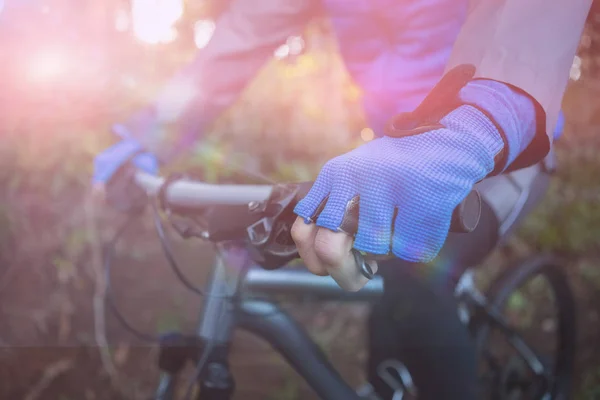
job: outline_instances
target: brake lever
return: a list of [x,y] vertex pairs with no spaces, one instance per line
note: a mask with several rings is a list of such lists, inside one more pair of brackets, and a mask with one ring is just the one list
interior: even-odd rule
[[[299,199],[299,195],[302,191],[301,184],[286,184],[275,186],[270,198],[261,203],[251,202],[248,206],[250,212],[263,216],[246,229],[248,239],[251,246],[251,255],[255,261],[265,269],[270,270],[281,267],[298,257],[297,250],[289,232],[295,219],[293,208]],[[290,244],[282,244],[277,242],[282,236],[289,237]]]

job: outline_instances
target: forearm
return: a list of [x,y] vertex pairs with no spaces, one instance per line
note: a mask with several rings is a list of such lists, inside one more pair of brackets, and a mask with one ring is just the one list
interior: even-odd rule
[[476,77],[491,79],[511,84],[525,91],[540,103],[546,114],[546,130],[550,140],[559,114],[561,102],[568,80],[569,72],[592,0],[474,0],[465,23],[457,40],[447,69],[462,64],[472,64],[477,68]]
[[[191,145],[214,121],[221,113],[233,104],[259,70],[272,55],[274,50],[290,36],[301,32],[314,9],[313,4],[314,0],[270,0],[257,3],[244,0],[234,0],[228,10],[223,13],[217,22],[215,31],[207,46],[165,86],[151,107],[152,126],[137,135],[144,146],[164,159],[170,159]],[[167,138],[167,126],[174,134]]]

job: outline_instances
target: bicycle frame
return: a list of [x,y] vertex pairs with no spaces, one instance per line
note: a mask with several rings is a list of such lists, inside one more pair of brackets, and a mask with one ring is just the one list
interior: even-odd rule
[[[376,302],[384,293],[384,280],[377,275],[359,292],[348,292],[340,288],[332,278],[316,276],[303,269],[287,268],[269,271],[255,265],[245,268],[228,264],[223,254],[217,254],[207,286],[207,291],[196,333],[203,343],[211,343],[222,349],[219,362],[226,363],[232,336],[235,329],[245,330],[267,341],[309,385],[322,400],[349,399],[362,399],[342,378],[301,326],[288,314],[267,298],[274,295],[289,295],[306,296],[319,300]],[[462,301],[461,307],[467,304],[474,308],[474,312],[459,308],[459,315],[465,324],[470,324],[473,314],[484,319],[476,322],[489,323],[500,328],[508,337],[511,344],[523,357],[531,369],[538,375],[543,375],[544,369],[537,354],[507,325],[497,311],[489,307],[487,299],[474,285],[472,269],[467,269],[455,287],[455,296]],[[172,400],[176,376],[165,374],[161,379],[156,398],[160,400]],[[219,395],[218,400],[225,400],[230,397]],[[198,397],[203,400],[213,400],[206,397]]]
[[[313,275],[306,270],[292,269],[283,269],[268,271],[256,266],[242,268],[229,266],[223,256],[218,253],[207,286],[207,291],[196,333],[203,342],[215,344],[228,349],[234,329],[245,330],[264,339],[279,353],[313,389],[319,397],[327,400],[342,399],[361,399],[341,377],[301,326],[273,302],[261,299],[259,297],[280,294],[295,294],[316,297],[320,300],[365,301],[376,301],[383,293],[383,280],[377,276],[360,291],[352,293],[342,290],[332,278]],[[156,399],[171,400],[176,377],[166,374],[161,379]]]

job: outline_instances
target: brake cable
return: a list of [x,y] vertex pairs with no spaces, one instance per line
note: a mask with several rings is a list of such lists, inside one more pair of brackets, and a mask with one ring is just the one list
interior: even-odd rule
[[[122,226],[117,231],[106,245],[104,253],[104,264],[106,284],[106,299],[109,306],[119,321],[126,329],[139,338],[145,341],[152,342],[159,342],[159,337],[142,332],[132,326],[119,310],[114,300],[111,283],[111,270],[116,250],[116,245],[118,241],[137,218],[141,217],[142,213],[137,213],[130,216]],[[167,236],[164,225],[154,198],[151,202],[155,230],[159,239],[164,254],[172,270],[183,285],[192,292],[204,297],[227,298],[232,296],[226,295],[210,295],[196,286],[188,279],[179,266]]]
[[164,224],[155,201],[151,201],[151,205],[153,212],[153,216],[155,225],[155,229],[165,256],[171,268],[184,286],[193,292],[203,297],[220,298],[233,298],[236,293],[220,295],[210,294],[194,285],[185,275],[179,266],[175,258],[173,249],[167,236]]
[[[114,314],[121,324],[131,333],[143,341],[161,344],[161,337],[143,332],[133,327],[127,320],[119,310],[113,298],[113,294],[111,288],[111,268],[116,250],[116,245],[118,241],[127,230],[132,226],[134,221],[140,218],[143,213],[137,213],[130,216],[119,228],[106,245],[104,251],[104,261],[106,285],[105,299]],[[188,288],[192,289],[199,294],[204,295],[204,292],[194,287],[187,279],[178,267],[167,240],[162,222],[156,206],[153,201],[153,209],[157,231],[159,237],[170,264],[177,273],[177,275]],[[207,341],[203,347],[199,360],[196,365],[186,391],[186,399],[189,399],[192,393],[194,383],[198,380],[214,348],[214,342]]]
[[[168,263],[175,274],[182,284],[189,290],[203,297],[224,298],[231,298],[233,295],[210,295],[192,283],[183,272],[175,258],[174,253],[164,226],[163,220],[160,214],[158,203],[162,209],[169,213],[165,196],[169,185],[184,177],[182,174],[172,174],[161,186],[157,195],[150,198],[155,230]],[[131,325],[119,310],[114,301],[111,289],[111,268],[116,250],[116,245],[118,241],[132,223],[144,213],[138,212],[129,217],[126,221],[117,231],[105,247],[104,263],[106,280],[106,299],[111,309],[119,321],[126,329],[139,338],[145,341],[154,342],[159,342],[160,338],[156,336],[139,331]],[[175,225],[174,228],[184,237],[190,237],[183,234]],[[266,180],[264,176],[259,177]]]
[[190,281],[180,269],[176,260],[172,249],[164,228],[164,225],[157,206],[156,201],[152,200],[151,204],[155,229],[165,256],[174,273],[186,288],[195,293],[201,296],[206,296],[205,292],[190,282]]
[[158,342],[160,341],[159,337],[146,333],[140,331],[132,326],[122,314],[119,310],[113,298],[113,294],[111,288],[111,268],[116,250],[116,245],[118,241],[131,225],[137,219],[143,214],[137,213],[130,216],[117,231],[105,246],[104,253],[104,263],[106,287],[105,298],[111,310],[122,325],[131,333],[138,338],[147,342]]

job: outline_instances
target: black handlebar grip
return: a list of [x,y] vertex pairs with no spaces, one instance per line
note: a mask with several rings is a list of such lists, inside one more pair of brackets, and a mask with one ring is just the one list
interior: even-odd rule
[[[456,233],[469,233],[475,230],[479,222],[482,208],[481,201],[481,196],[477,190],[472,190],[465,198],[455,209],[452,215],[450,231]],[[353,236],[357,231],[358,223],[359,201],[353,200],[349,204],[342,222],[339,229]],[[297,196],[298,201],[306,195],[312,186],[312,182],[304,182],[299,185]],[[326,204],[326,199],[317,209],[313,218],[314,220],[318,216]]]
[[455,209],[452,216],[450,231],[457,233],[469,233],[475,230],[480,220],[482,207],[480,193],[476,190],[472,190],[460,204]]

